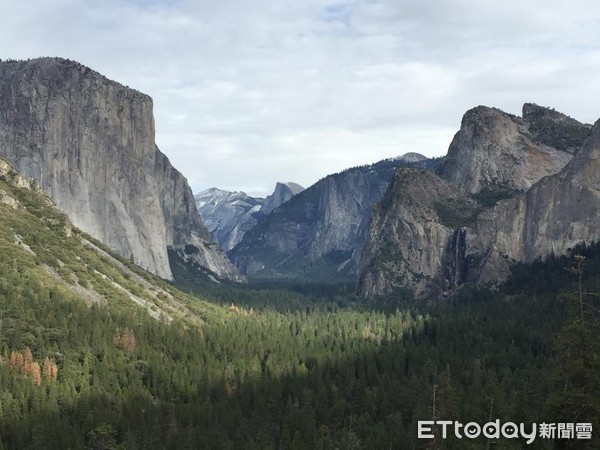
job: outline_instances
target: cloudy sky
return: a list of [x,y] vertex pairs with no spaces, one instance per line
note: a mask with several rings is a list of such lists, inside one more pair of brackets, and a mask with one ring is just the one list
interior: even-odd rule
[[550,106],[582,121],[593,122],[600,117],[600,6],[593,0],[508,0],[491,2],[478,0],[359,0],[337,1],[313,0],[36,0],[0,0],[0,58],[20,59],[41,56],[60,56],[76,60],[115,80],[153,96],[158,146],[188,179],[195,192],[212,186],[259,195],[269,194],[276,181],[294,181],[307,186],[326,175],[350,167],[414,151],[433,157],[445,154],[453,134],[458,130],[463,112],[482,103],[519,115],[524,101]]

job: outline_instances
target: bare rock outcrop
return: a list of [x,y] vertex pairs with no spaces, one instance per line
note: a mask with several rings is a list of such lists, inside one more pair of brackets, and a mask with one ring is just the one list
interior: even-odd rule
[[482,214],[474,224],[469,232],[472,237],[467,250],[477,260],[481,261],[478,268],[480,281],[495,281],[506,273],[511,262],[518,261],[529,262],[552,253],[561,256],[581,242],[590,242],[600,240],[600,228],[597,221],[600,216],[600,124],[597,122],[585,144],[576,154],[570,163],[558,174],[542,179],[528,191],[519,195],[515,198],[500,202],[495,208]]
[[479,107],[467,112],[439,172],[448,182],[431,173],[402,168],[398,169],[382,201],[374,207],[361,262],[359,285],[362,295],[369,297],[391,293],[398,287],[409,288],[419,296],[433,297],[446,294],[467,281],[482,283],[496,283],[508,277],[513,262],[529,262],[552,253],[561,256],[580,243],[600,240],[600,230],[597,220],[600,215],[600,125],[588,126],[555,111],[526,103],[522,120],[495,109]]
[[272,212],[276,208],[280,206],[289,200],[295,195],[303,191],[303,187],[296,183],[290,182],[285,183],[277,182],[274,190],[272,194],[266,197],[260,208],[260,212],[266,215]]
[[463,117],[460,130],[456,133],[439,172],[442,177],[473,193],[488,189],[498,188],[525,191],[542,178],[559,172],[570,160],[576,148],[578,148],[589,133],[589,127],[554,111],[531,104],[525,104],[523,108],[523,119],[497,109],[480,106],[468,111]]
[[[166,279],[172,279],[167,253],[167,246],[198,245],[209,242],[209,234],[198,217],[192,193],[185,179],[156,147],[152,98],[112,81],[76,62],[57,58],[42,58],[28,61],[0,62],[0,154],[25,176],[32,177],[77,226],[126,257],[131,257],[142,267]],[[235,279],[239,276],[223,252],[216,249],[214,254],[204,255],[211,265],[208,269],[222,277]]]
[[472,221],[480,208],[479,204],[455,185],[428,171],[404,167],[398,167],[382,200],[375,205],[372,211],[368,234],[361,258],[359,289],[362,295],[368,297],[389,294],[399,287],[408,288],[419,297],[433,292],[441,293],[458,285],[465,281],[466,271],[464,255],[465,231],[463,227]]

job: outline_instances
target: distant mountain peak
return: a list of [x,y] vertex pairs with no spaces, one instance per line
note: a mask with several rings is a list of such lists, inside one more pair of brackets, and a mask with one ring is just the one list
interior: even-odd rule
[[[303,191],[304,189],[305,188],[296,183],[292,182],[287,182],[283,184],[290,189],[293,193],[295,195],[298,193]],[[276,184],[280,184],[282,183],[278,183]]]
[[454,137],[439,173],[442,177],[473,193],[497,188],[523,191],[528,189],[543,177],[559,172],[568,162],[589,134],[589,127],[552,110],[532,104],[524,104],[524,118],[503,112],[499,109],[482,106],[475,107],[465,113],[461,122],[461,127]]
[[298,184],[293,182],[277,182],[273,194],[266,198],[250,196],[242,191],[228,191],[215,188],[209,188],[199,193],[194,196],[200,216],[217,243],[225,250],[230,250],[241,241],[245,233],[257,223],[259,217],[266,215],[298,193],[305,189]]
[[428,159],[427,157],[419,153],[413,152],[409,152],[402,155],[396,157],[391,159],[399,162],[410,163],[415,163],[423,161]]
[[273,193],[266,198],[261,207],[261,213],[266,215],[289,200],[295,195],[303,191],[305,189],[297,183],[291,182],[281,183],[283,182],[277,182]]

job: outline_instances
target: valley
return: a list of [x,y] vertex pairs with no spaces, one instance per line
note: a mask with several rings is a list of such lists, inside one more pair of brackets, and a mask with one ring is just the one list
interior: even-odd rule
[[[436,159],[413,153],[333,173],[305,189],[293,182],[279,182],[267,199],[213,187],[194,196],[187,180],[155,146],[151,99],[74,62],[56,57],[0,63],[0,448],[89,449],[183,448],[224,449],[417,449],[524,448],[525,438],[443,438],[439,432],[424,440],[417,435],[420,420],[450,420],[463,422],[582,423],[600,430],[600,310],[599,177],[600,127],[581,123],[554,110],[527,103],[520,118],[482,105],[466,112],[446,156]],[[595,448],[599,443],[596,431],[587,442],[539,437],[531,448]]]

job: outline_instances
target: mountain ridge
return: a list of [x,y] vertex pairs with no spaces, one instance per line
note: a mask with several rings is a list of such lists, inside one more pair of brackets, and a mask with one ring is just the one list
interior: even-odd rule
[[[556,173],[562,169],[572,157],[574,150],[562,144],[552,148],[552,139],[543,132],[544,127],[541,123],[555,127],[557,135],[552,138],[556,141],[574,129],[580,138],[572,141],[580,147],[586,134],[589,133],[589,126],[578,122],[563,115],[533,104],[524,104],[523,118],[506,113],[496,108],[480,106],[471,109],[464,114],[459,131],[455,134],[443,163],[438,171],[440,176],[473,193],[479,192],[485,188],[502,188],[520,191],[527,190],[541,178]],[[567,120],[570,120],[569,127],[556,127],[556,124]]]
[[[358,283],[359,290],[364,297],[388,294],[401,287],[414,289],[421,296],[445,296],[466,282],[499,283],[509,275],[511,265],[517,262],[527,262],[551,254],[562,255],[579,243],[600,238],[595,222],[589,218],[600,213],[600,194],[594,186],[595,173],[600,172],[595,162],[600,152],[600,132],[597,124],[592,128],[553,110],[526,103],[523,108],[530,127],[537,128],[537,139],[544,139],[546,144],[536,144],[524,121],[495,108],[477,107],[467,112],[445,158],[436,172],[410,178],[415,186],[400,192],[395,186],[408,174],[397,169],[395,178],[384,198],[373,210]],[[443,185],[443,179],[454,184],[455,193],[448,192],[442,197],[434,193]],[[429,197],[416,192],[428,182],[431,188]],[[549,146],[554,138],[560,147],[571,151],[558,151]],[[530,155],[545,155],[544,164]],[[583,143],[580,149],[570,149],[576,143]],[[458,191],[462,200],[458,203],[451,198],[458,198]],[[429,210],[423,210],[423,205],[429,205]]]
[[370,210],[374,203],[382,197],[395,167],[404,162],[396,157],[372,164],[354,167],[325,177],[295,196],[258,222],[228,254],[243,274],[255,277],[333,281],[347,281],[353,279],[358,270],[360,255],[366,234]]
[[295,195],[305,189],[297,183],[289,182],[285,183],[277,182],[272,194],[264,198],[250,196],[242,191],[226,191],[215,188],[210,188],[198,193],[194,196],[198,211],[204,222],[216,241],[225,251],[229,251],[241,241],[245,233],[255,225],[261,217],[268,214]]

